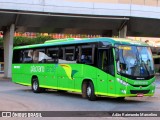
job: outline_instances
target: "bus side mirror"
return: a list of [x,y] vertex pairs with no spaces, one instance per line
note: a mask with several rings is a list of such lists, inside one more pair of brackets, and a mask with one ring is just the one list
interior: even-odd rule
[[127,70],[127,65],[124,63],[120,63],[120,68],[123,70]]

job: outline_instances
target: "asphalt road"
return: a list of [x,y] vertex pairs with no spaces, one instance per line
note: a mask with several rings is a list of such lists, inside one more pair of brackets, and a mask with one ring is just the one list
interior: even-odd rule
[[[124,101],[120,101],[116,99],[103,97],[99,97],[97,101],[89,101],[86,99],[82,98],[80,94],[71,93],[65,92],[67,93],[62,93],[55,91],[48,91],[44,93],[37,94],[32,92],[30,87],[26,86],[22,86],[17,84],[12,83],[10,80],[2,80],[0,77],[0,111],[160,111],[160,80],[157,80],[156,85],[157,83],[156,91],[155,95],[152,97],[127,97]],[[110,118],[103,118],[99,117],[97,118],[91,118],[94,119],[92,120],[101,118],[102,119],[112,119]],[[129,118],[124,118],[122,117],[121,119],[127,119]],[[115,119],[119,119],[121,118],[113,118]],[[75,119],[73,118],[67,118],[70,119]],[[78,119],[82,119],[80,118],[75,118]],[[60,119],[62,118],[58,118],[56,119]],[[90,118],[85,118],[88,119]]]

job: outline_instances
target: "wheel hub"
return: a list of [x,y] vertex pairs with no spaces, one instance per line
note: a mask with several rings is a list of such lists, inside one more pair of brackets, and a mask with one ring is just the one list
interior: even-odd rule
[[91,87],[89,85],[87,88],[87,96],[89,96],[90,98],[91,94]]
[[38,84],[35,80],[33,83],[33,89],[36,90],[37,90],[38,86]]

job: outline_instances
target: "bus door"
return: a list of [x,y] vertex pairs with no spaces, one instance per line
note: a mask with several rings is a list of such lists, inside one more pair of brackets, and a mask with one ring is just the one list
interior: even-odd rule
[[114,65],[113,50],[112,48],[108,49],[99,49],[98,52],[98,66],[99,68],[97,76],[98,84],[98,90],[101,94],[101,92],[104,93],[108,93],[109,95],[111,94],[115,94],[116,87],[115,84],[115,74]]

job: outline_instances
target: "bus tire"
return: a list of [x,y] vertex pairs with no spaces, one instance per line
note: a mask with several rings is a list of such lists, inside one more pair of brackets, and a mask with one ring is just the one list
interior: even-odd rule
[[86,95],[88,99],[88,100],[92,101],[96,100],[96,94],[95,96],[94,86],[92,82],[93,81],[89,81],[86,88]]
[[33,78],[32,81],[32,91],[35,93],[39,93],[44,91],[45,90],[39,87],[39,83],[38,78]]
[[125,99],[125,97],[118,97],[117,100],[122,101],[126,100]]
[[87,81],[83,81],[82,86],[82,96],[83,98],[87,98],[87,94],[86,96],[87,93],[86,90],[87,92],[87,86],[88,82]]

